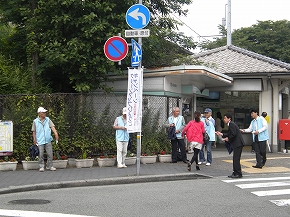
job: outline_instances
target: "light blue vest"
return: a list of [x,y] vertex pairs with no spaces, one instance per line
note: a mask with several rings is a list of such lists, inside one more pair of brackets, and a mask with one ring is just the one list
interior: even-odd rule
[[[177,130],[181,128],[183,124],[183,119],[181,115],[180,114],[177,118],[176,125],[175,124],[175,129]],[[168,121],[169,125],[173,123],[174,123],[174,116],[170,116],[168,119]],[[178,138],[182,138],[182,129],[181,132],[177,133],[176,136]]]
[[38,118],[37,117],[34,121],[36,128],[36,140],[38,144],[39,145],[43,145],[48,143],[52,141],[53,139],[51,135],[51,128],[49,126],[49,118],[47,117],[45,117],[44,124],[42,124],[41,120]]
[[[128,134],[127,130],[123,130],[117,129],[116,132],[116,141],[121,142],[121,141],[124,142],[128,142],[129,140],[129,132]],[[120,126],[125,126],[126,128],[126,125],[123,120],[122,116],[118,116],[120,117],[117,117],[117,125]]]
[[205,119],[204,117],[200,119],[202,120],[200,121],[204,122],[204,125],[206,133],[209,135],[210,139],[209,141],[215,141],[215,127],[212,121],[209,121],[207,126],[207,123],[206,125]]
[[[259,117],[257,119],[257,125],[258,129],[256,129],[255,119],[254,121],[253,119],[251,123],[252,127],[252,130],[255,131],[261,129],[263,126],[263,118]],[[268,130],[267,128],[266,130],[258,134],[258,140],[261,141],[265,141],[269,139]],[[253,133],[253,141],[255,141],[254,139],[255,135]]]

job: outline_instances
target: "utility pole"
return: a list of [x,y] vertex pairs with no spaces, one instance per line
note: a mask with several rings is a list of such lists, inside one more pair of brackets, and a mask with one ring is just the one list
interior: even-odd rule
[[228,9],[227,22],[227,46],[230,46],[232,44],[231,31],[231,0],[228,0],[228,4],[227,5]]

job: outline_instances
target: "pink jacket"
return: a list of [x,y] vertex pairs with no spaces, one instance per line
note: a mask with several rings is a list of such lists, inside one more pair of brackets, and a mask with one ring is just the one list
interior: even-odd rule
[[189,122],[183,130],[182,133],[183,136],[186,133],[187,140],[190,142],[197,142],[201,144],[203,144],[203,133],[205,132],[204,123],[202,121],[198,122],[197,122],[194,120],[193,120]]

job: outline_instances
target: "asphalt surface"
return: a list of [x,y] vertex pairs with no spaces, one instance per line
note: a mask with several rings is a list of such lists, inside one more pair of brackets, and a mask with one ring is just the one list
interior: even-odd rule
[[[191,172],[187,172],[187,165],[181,161],[177,163],[162,163],[158,162],[153,164],[140,164],[140,174],[137,177],[137,166],[133,165],[120,169],[116,167],[98,167],[96,162],[92,168],[84,168],[68,167],[65,169],[59,169],[52,171],[39,172],[38,170],[23,170],[22,165],[19,164],[16,171],[4,171],[0,172],[0,194],[49,189],[77,187],[133,183],[166,181],[192,179],[200,179],[224,176],[226,177],[232,173],[232,155],[228,154],[226,149],[222,144],[213,149],[213,162],[211,166],[207,166],[204,164],[200,165],[200,171],[195,170],[195,166],[193,164]],[[290,172],[290,154],[278,153],[267,153],[268,160],[264,169],[257,169],[250,167],[255,164],[255,154],[251,153],[249,146],[245,146],[242,155],[242,165],[243,175],[247,176],[253,173]],[[189,160],[193,154],[187,154]]]

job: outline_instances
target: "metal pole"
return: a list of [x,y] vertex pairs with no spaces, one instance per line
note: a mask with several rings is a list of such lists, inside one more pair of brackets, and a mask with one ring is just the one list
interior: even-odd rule
[[232,44],[231,33],[231,0],[228,0],[228,9],[227,24],[227,46],[230,46]]
[[[140,164],[141,148],[141,132],[137,132],[137,163],[136,161],[137,165],[137,169],[136,174],[138,177],[140,173]],[[142,39],[140,36],[138,39],[138,43],[140,46],[142,50]],[[143,86],[142,84],[141,96],[141,101],[143,98]],[[138,66],[138,69],[141,69],[142,63],[142,62],[141,60]],[[141,126],[142,124],[142,107],[138,109],[141,109],[141,116],[140,114],[141,122]],[[139,4],[142,4],[142,0],[139,0]],[[142,82],[143,84],[143,72],[142,74]]]

